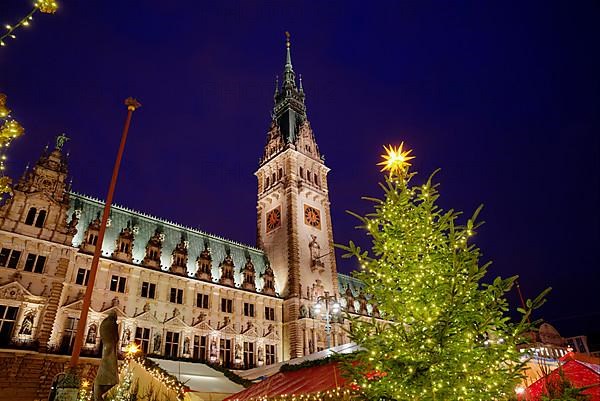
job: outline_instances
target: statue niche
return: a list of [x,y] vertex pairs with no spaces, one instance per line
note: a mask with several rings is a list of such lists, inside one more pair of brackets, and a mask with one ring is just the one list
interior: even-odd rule
[[311,268],[312,272],[317,271],[321,273],[325,270],[325,266],[321,258],[321,253],[320,246],[317,241],[317,237],[315,235],[311,235],[311,243],[310,241],[309,246],[311,261]]

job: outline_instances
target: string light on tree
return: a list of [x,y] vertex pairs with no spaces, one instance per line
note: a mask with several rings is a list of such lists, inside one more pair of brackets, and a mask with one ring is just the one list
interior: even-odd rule
[[5,94],[0,93],[0,196],[6,193],[10,193],[10,181],[9,177],[4,176],[5,163],[6,159],[6,152],[13,140],[24,134],[24,128],[16,120],[11,117],[11,110],[6,106],[7,98]]
[[13,25],[5,24],[6,32],[0,36],[0,46],[6,46],[6,40],[10,38],[12,39],[16,39],[15,31],[22,27],[28,27],[31,23],[33,21],[33,17],[38,11],[44,13],[49,14],[53,14],[57,11],[58,7],[58,3],[54,0],[37,0],[29,13],[19,20],[16,24]]
[[507,316],[509,308],[505,295],[512,287],[517,277],[489,280],[486,276],[490,263],[480,263],[481,251],[471,242],[480,224],[477,219],[481,207],[466,221],[459,221],[460,213],[454,210],[444,211],[437,203],[439,196],[433,174],[421,185],[411,185],[416,173],[408,173],[411,150],[404,150],[402,144],[398,147],[385,147],[382,172],[386,172],[383,198],[366,198],[374,202],[374,211],[365,216],[355,215],[361,222],[360,228],[372,239],[371,250],[363,250],[352,242],[342,248],[349,252],[342,257],[355,257],[363,268],[354,275],[364,283],[364,290],[375,299],[381,312],[391,323],[353,320],[350,336],[363,350],[357,356],[357,364],[347,366],[358,391],[367,399],[380,399],[433,401],[446,400],[481,401],[509,399],[514,393],[515,386],[520,382],[524,364],[515,346],[528,340],[526,334],[533,328],[529,322],[532,310],[541,306],[549,289],[528,302],[519,321],[514,322]]

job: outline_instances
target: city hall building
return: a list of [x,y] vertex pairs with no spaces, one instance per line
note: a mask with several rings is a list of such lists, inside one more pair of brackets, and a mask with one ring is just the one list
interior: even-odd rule
[[[99,324],[110,313],[114,311],[118,317],[121,347],[136,341],[146,354],[164,358],[186,359],[241,369],[270,364],[309,354],[325,348],[327,344],[326,321],[312,309],[319,296],[336,296],[345,311],[363,316],[378,315],[354,278],[337,273],[334,250],[327,177],[329,169],[324,163],[306,113],[302,83],[297,83],[288,42],[282,83],[276,88],[272,121],[268,130],[266,144],[257,171],[257,244],[252,247],[120,206],[113,206],[107,228],[84,336],[83,355],[100,355]],[[103,201],[74,192],[67,182],[68,164],[59,139],[54,150],[46,149],[35,165],[15,183],[13,196],[0,207],[0,348],[23,348],[45,353],[71,353],[93,254],[98,238]],[[330,333],[330,345],[339,345],[349,341],[343,318],[334,316]]]

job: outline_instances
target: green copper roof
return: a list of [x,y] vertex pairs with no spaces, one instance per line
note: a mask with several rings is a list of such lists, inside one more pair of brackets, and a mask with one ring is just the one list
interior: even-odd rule
[[[117,238],[122,229],[129,225],[134,228],[133,263],[140,264],[145,255],[145,248],[148,241],[158,227],[165,236],[163,243],[161,261],[162,269],[166,271],[171,264],[171,253],[183,236],[189,242],[187,270],[190,277],[197,269],[196,259],[203,250],[206,241],[211,251],[213,281],[217,281],[221,274],[219,266],[226,256],[226,250],[229,249],[235,265],[234,275],[236,286],[240,286],[243,280],[240,271],[246,263],[246,255],[250,256],[256,270],[256,286],[259,293],[263,286],[263,280],[261,276],[265,271],[267,260],[263,251],[254,247],[228,240],[205,232],[151,216],[114,204],[111,209],[110,226],[107,228],[102,248],[103,256],[109,257],[115,248]],[[104,202],[98,199],[71,192],[70,197],[70,216],[77,210],[80,217],[77,226],[77,233],[73,239],[73,247],[80,245],[90,222],[102,213]]]
[[338,279],[339,293],[343,295],[349,286],[353,293],[354,297],[358,297],[359,293],[364,287],[364,283],[361,281],[349,275],[338,273]]

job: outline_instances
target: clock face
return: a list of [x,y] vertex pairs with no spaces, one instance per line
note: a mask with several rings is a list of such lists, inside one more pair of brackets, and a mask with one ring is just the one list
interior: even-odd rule
[[266,222],[267,232],[269,232],[281,226],[281,210],[279,206],[278,207],[268,212],[266,216]]
[[321,228],[321,222],[320,211],[317,209],[310,206],[304,205],[304,218],[305,224],[306,224],[319,229]]

